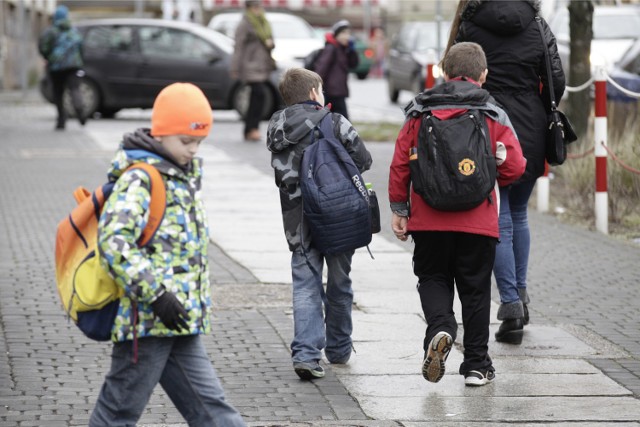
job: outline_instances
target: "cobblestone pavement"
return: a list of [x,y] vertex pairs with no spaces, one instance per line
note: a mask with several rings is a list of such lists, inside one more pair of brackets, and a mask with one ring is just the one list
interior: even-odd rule
[[[112,151],[100,151],[77,123],[70,123],[66,132],[53,132],[53,109],[32,96],[20,102],[19,96],[0,95],[0,272],[0,426],[65,426],[86,424],[110,360],[110,344],[88,341],[62,315],[55,290],[53,261],[55,225],[70,210],[71,190],[80,184],[92,189],[101,183]],[[203,339],[229,399],[252,425],[344,425],[383,426],[399,424],[389,420],[371,420],[340,380],[335,370],[328,366],[326,379],[312,383],[299,381],[291,368],[288,346],[292,333],[289,286],[285,284],[260,284],[249,270],[227,257],[222,248],[212,245],[212,275],[215,305],[213,334]],[[597,343],[602,356],[587,361],[640,398],[640,249],[636,246],[561,223],[549,216],[531,213],[533,245],[530,274],[532,324],[559,325],[586,342]],[[140,421],[141,425],[182,425],[183,420],[164,393],[158,387]],[[609,358],[606,345],[612,344]]]

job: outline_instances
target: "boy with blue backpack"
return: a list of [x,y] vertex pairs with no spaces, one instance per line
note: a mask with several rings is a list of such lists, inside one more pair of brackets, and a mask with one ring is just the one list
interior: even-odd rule
[[486,58],[481,47],[474,43],[459,43],[452,46],[442,61],[446,82],[420,94],[405,109],[407,119],[397,139],[389,176],[389,199],[392,211],[392,230],[399,240],[406,241],[409,234],[414,241],[413,270],[418,279],[418,290],[427,326],[423,347],[425,352],[422,367],[423,377],[430,382],[439,382],[445,374],[445,363],[456,337],[458,325],[453,310],[455,284],[462,306],[464,359],[459,371],[468,386],[482,386],[493,381],[495,373],[488,350],[491,296],[491,277],[499,231],[498,226],[499,198],[497,187],[511,184],[523,174],[526,164],[517,137],[506,114],[482,87],[488,73]]
[[[267,147],[271,152],[276,184],[279,188],[285,234],[291,253],[294,324],[294,336],[291,345],[293,367],[300,379],[309,380],[324,377],[324,370],[319,363],[322,358],[322,349],[330,363],[347,364],[352,350],[352,328],[351,309],[353,298],[352,283],[349,276],[354,249],[368,244],[371,239],[371,225],[368,213],[346,214],[349,201],[360,209],[369,204],[360,173],[370,169],[372,159],[363,142],[349,121],[341,115],[324,108],[323,82],[319,75],[312,71],[301,68],[291,68],[284,74],[279,89],[287,107],[271,116],[267,133]],[[322,184],[327,192],[318,192],[318,180],[328,180],[332,175],[336,181]],[[326,292],[321,281],[324,261],[328,269]],[[341,213],[342,223],[331,222],[332,211]],[[334,209],[323,210],[327,201]],[[325,166],[317,168],[316,160]]]

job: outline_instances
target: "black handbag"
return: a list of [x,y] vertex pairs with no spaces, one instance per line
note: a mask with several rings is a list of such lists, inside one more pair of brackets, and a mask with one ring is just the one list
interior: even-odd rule
[[570,122],[564,113],[557,109],[552,79],[551,67],[548,48],[544,38],[543,30],[540,17],[535,17],[537,22],[543,45],[547,75],[547,85],[550,96],[551,111],[547,117],[548,126],[547,127],[545,143],[545,158],[550,165],[560,165],[565,162],[567,155],[567,145],[577,140],[577,136]]

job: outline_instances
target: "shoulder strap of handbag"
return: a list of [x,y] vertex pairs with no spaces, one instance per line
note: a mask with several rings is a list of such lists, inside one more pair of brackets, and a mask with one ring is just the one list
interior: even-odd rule
[[552,75],[549,54],[548,47],[546,41],[544,37],[544,33],[540,17],[536,15],[535,19],[537,23],[539,30],[543,46],[547,75],[547,83],[549,91],[551,104],[551,109],[555,111],[557,107],[556,104],[554,90],[552,80]]

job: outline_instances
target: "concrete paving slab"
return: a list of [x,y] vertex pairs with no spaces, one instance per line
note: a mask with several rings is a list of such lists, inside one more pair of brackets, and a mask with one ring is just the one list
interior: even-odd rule
[[525,328],[525,333],[523,341],[521,345],[513,345],[496,342],[493,337],[499,326],[493,323],[490,327],[490,352],[492,357],[509,356],[548,357],[552,356],[557,357],[585,357],[598,355],[599,351],[583,342],[561,328],[550,326],[529,324]]
[[[387,345],[376,342],[370,342],[354,341],[355,352],[347,365],[331,365],[332,369],[349,389],[350,376],[363,376],[400,375],[418,375],[421,379],[421,365],[424,355],[422,348],[422,339],[413,342],[407,341],[395,341]],[[455,347],[451,351],[447,363],[447,374],[457,374],[457,369],[463,359],[462,353]]]
[[475,397],[479,396],[494,397],[578,396],[615,396],[632,395],[632,393],[601,373],[591,374],[531,374],[497,373],[495,383],[488,386],[475,389],[465,386],[462,375],[445,375],[441,381],[437,383],[426,382],[420,374],[410,375],[365,375],[344,377],[339,375],[349,389],[351,395],[358,399],[374,397],[427,397],[434,393],[442,397],[446,396],[455,397]]
[[515,373],[524,374],[596,374],[602,372],[586,361],[578,359],[540,358],[525,357],[519,358],[514,357],[506,358],[495,357],[492,359],[494,367],[499,374]]
[[352,336],[354,341],[393,342],[402,341],[406,341],[414,343],[422,343],[424,332],[424,321],[418,316],[414,314],[384,314],[368,315],[359,311],[353,311],[354,332]]
[[482,388],[468,390],[479,393],[477,397],[463,396],[441,396],[436,392],[420,397],[397,397],[375,398],[366,397],[358,400],[364,412],[370,417],[376,419],[389,419],[407,421],[431,420],[435,422],[470,422],[474,421],[484,426],[494,423],[536,421],[540,426],[558,422],[574,422],[578,423],[602,421],[610,425],[620,422],[636,422],[640,417],[640,403],[634,397],[620,396],[613,398],[607,396],[583,397],[561,396],[539,397],[491,397],[483,394]]

